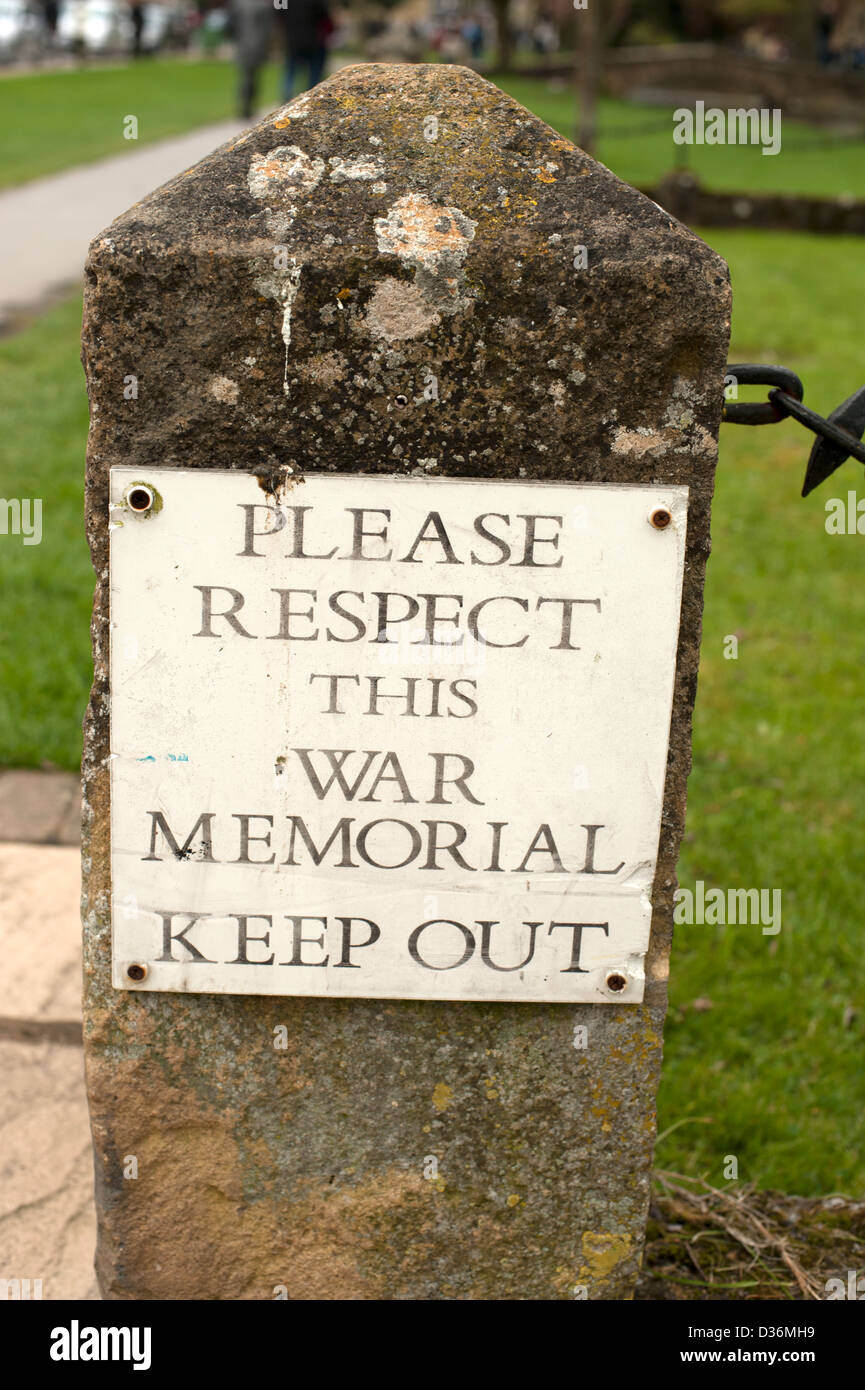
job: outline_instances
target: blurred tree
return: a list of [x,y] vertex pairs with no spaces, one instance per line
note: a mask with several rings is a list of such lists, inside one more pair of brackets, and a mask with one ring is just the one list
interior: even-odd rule
[[589,154],[594,151],[597,135],[597,107],[604,66],[604,56],[607,48],[624,34],[632,15],[632,0],[608,0],[603,13],[598,13],[599,7],[593,0],[586,0],[585,5],[575,5],[577,22],[576,78],[578,97],[578,112],[575,135],[576,143]]
[[491,0],[496,32],[496,69],[502,71],[507,71],[510,67],[512,59],[513,45],[510,23],[510,0]]
[[692,40],[705,40],[721,37],[724,27],[718,13],[718,0],[674,0],[671,9],[673,13],[673,21],[677,28],[681,26],[683,37]]

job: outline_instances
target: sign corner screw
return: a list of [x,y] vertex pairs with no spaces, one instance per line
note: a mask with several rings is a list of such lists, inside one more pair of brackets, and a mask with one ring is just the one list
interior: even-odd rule
[[128,487],[124,495],[124,500],[129,508],[137,514],[141,515],[151,511],[156,500],[156,494],[153,488],[144,483],[136,482]]

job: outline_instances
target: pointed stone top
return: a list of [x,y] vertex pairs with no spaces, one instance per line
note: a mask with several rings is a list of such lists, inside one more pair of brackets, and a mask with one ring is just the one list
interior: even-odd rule
[[587,236],[600,231],[608,243],[612,219],[637,225],[657,246],[678,242],[701,245],[687,230],[486,79],[466,68],[444,64],[359,64],[348,67],[268,116],[248,131],[148,196],[114,223],[110,233],[178,244],[207,240],[226,253],[282,227],[296,245],[319,248],[351,222],[356,242],[372,241],[376,218],[407,197],[456,206],[480,226],[482,237],[530,243],[549,223],[551,236],[579,214]]
[[[349,67],[279,110],[129,210],[91,245],[84,353],[99,408],[91,433],[91,459],[108,456],[102,440],[122,441],[124,461],[199,466],[386,471],[642,481],[662,474],[679,481],[697,458],[711,470],[722,390],[728,285],[725,264],[692,233],[481,76],[454,65],[361,65]],[[147,379],[133,411],[123,386],[130,372]]]

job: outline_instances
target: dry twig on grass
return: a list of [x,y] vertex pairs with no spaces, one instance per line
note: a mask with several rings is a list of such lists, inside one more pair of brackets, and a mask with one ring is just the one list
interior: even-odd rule
[[658,1170],[655,1175],[655,1194],[650,1212],[644,1268],[638,1298],[683,1298],[823,1300],[827,1297],[827,1280],[835,1278],[847,1279],[848,1271],[865,1272],[865,1204],[837,1195],[815,1199],[793,1197],[773,1191],[758,1191],[752,1186],[717,1188],[704,1181]]

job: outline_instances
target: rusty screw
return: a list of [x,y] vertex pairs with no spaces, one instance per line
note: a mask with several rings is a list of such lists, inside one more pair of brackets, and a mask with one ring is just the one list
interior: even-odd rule
[[126,973],[128,978],[135,982],[142,982],[148,974],[146,965],[135,963],[128,966]]
[[143,514],[151,509],[154,503],[155,497],[151,488],[144,484],[136,483],[127,490],[126,501],[131,510],[139,514]]
[[672,516],[669,510],[664,506],[653,511],[650,518],[651,525],[655,528],[661,530],[665,529],[671,524]]
[[627,979],[621,972],[611,972],[606,978],[606,986],[609,991],[617,993],[621,992],[627,987]]

